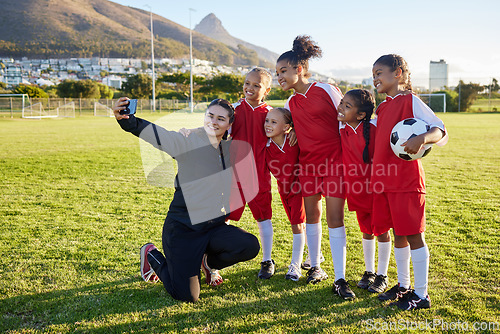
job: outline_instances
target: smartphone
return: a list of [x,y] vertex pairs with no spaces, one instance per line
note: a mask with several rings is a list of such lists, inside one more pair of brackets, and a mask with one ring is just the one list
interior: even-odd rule
[[137,103],[137,99],[130,99],[125,109],[120,112],[120,114],[128,114],[126,115],[134,114],[136,113]]

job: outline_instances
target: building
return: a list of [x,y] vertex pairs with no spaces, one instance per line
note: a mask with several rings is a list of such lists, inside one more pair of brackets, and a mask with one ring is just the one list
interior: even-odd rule
[[445,89],[445,87],[448,87],[448,64],[442,59],[439,61],[430,61],[429,76],[429,89],[431,92],[433,91]]

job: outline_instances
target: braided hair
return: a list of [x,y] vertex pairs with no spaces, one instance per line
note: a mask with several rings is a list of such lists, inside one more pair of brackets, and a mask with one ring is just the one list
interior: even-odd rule
[[374,64],[380,64],[389,67],[392,73],[393,72],[400,68],[402,72],[402,77],[404,88],[408,90],[412,91],[412,87],[409,68],[407,63],[402,56],[395,54],[387,54],[389,55],[384,55],[377,59]]
[[311,75],[308,71],[308,60],[311,58],[320,58],[322,55],[322,51],[320,47],[312,40],[310,36],[306,35],[300,35],[295,38],[293,44],[292,50],[290,50],[284,53],[278,58],[277,62],[284,60],[286,60],[290,66],[295,67],[302,66],[304,70],[304,77],[308,79]]
[[344,95],[348,95],[353,98],[355,106],[359,113],[365,113],[365,117],[362,119],[363,127],[363,136],[365,140],[365,146],[363,152],[363,161],[367,164],[371,163],[371,158],[369,153],[370,133],[370,120],[375,108],[375,100],[372,94],[368,90],[362,89],[354,89],[349,91]]

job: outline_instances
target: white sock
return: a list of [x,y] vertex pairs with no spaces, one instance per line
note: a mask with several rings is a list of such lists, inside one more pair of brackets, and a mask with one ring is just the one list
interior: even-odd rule
[[299,234],[293,234],[293,239],[292,258],[291,263],[296,265],[299,269],[303,259],[303,254],[305,243],[306,238],[305,233],[301,233]]
[[364,239],[363,237],[362,241],[363,251],[365,263],[365,270],[368,272],[375,273],[375,248],[376,244],[375,243],[375,239]]
[[315,224],[306,224],[306,231],[307,243],[310,257],[311,261],[311,267],[319,267],[320,263],[320,257],[321,237],[322,235],[321,222]]
[[266,261],[271,260],[271,256],[273,240],[273,230],[272,223],[270,219],[266,220],[258,223],[261,243],[263,255],[263,262]]
[[396,262],[397,268],[398,283],[403,287],[407,289],[409,288],[411,283],[410,280],[410,245],[402,248],[394,248],[394,257]]
[[345,226],[334,228],[329,228],[329,233],[330,245],[333,263],[334,266],[335,280],[336,281],[340,279],[345,279],[346,261],[346,233]]
[[427,245],[426,244],[422,247],[417,249],[411,250],[411,257],[413,265],[414,277],[414,288],[415,292],[418,296],[422,298],[426,298],[428,294],[427,292],[428,282],[429,263],[430,255]]
[[377,274],[387,276],[388,269],[391,252],[391,241],[385,242],[380,242],[379,240],[378,245],[378,263]]

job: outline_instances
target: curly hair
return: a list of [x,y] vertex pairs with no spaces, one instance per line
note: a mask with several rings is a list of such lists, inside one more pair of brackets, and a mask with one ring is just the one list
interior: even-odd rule
[[353,98],[355,106],[359,113],[365,113],[365,117],[362,119],[363,127],[363,136],[365,140],[365,146],[363,152],[363,161],[368,164],[371,163],[371,158],[369,154],[370,132],[370,120],[375,109],[375,100],[372,94],[368,90],[362,89],[354,89],[347,92],[345,96],[349,95]]
[[380,64],[389,67],[392,73],[393,72],[400,68],[402,72],[402,77],[404,88],[411,91],[412,87],[409,68],[407,63],[404,58],[399,55],[395,54],[387,54],[389,55],[384,55],[377,59],[374,64]]
[[284,60],[288,62],[288,64],[294,67],[302,66],[304,70],[304,76],[308,79],[311,75],[308,70],[309,66],[308,61],[311,58],[320,58],[322,55],[322,51],[320,47],[312,40],[310,36],[306,35],[299,35],[294,40],[292,49],[280,55],[277,62]]

